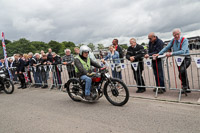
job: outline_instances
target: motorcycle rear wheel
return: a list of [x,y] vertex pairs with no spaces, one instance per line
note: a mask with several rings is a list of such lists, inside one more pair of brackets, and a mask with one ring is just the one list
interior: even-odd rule
[[14,85],[12,81],[11,80],[7,80],[5,81],[4,82],[4,92],[7,94],[12,94],[14,91]]
[[122,106],[126,104],[128,102],[129,98],[129,91],[127,87],[122,80],[114,78],[111,78],[110,81],[112,82],[107,81],[105,84],[104,89],[104,94],[107,100],[112,104],[116,106]]
[[77,94],[79,93],[80,89],[81,88],[80,83],[78,79],[69,79],[65,86],[65,87],[70,98],[74,101],[81,101],[81,100],[77,98]]

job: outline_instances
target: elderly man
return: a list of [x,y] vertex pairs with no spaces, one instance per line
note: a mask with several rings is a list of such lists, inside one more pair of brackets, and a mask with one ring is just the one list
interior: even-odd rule
[[70,49],[66,49],[65,52],[66,55],[62,57],[62,64],[65,65],[66,65],[69,77],[70,78],[75,77],[75,71],[74,62],[74,58],[72,54],[71,55],[71,50]]
[[[181,80],[182,86],[182,90],[183,88],[182,94],[185,93],[190,93],[190,91],[186,89],[190,89],[189,84],[188,78],[187,75],[187,68],[190,66],[191,62],[191,58],[189,54],[188,41],[186,38],[182,37],[181,36],[181,30],[177,28],[173,30],[173,34],[174,38],[170,41],[166,47],[161,50],[158,54],[154,54],[153,56],[158,56],[164,54],[166,52],[166,56],[169,57],[173,55],[182,55],[182,54],[186,55],[184,60],[181,65],[179,69],[178,68],[179,74],[179,79]],[[173,51],[174,52],[167,52],[171,47]]]
[[[142,56],[143,58],[144,54],[144,47],[142,45],[138,45],[136,42],[136,39],[132,38],[131,37],[130,42],[131,46],[129,46],[127,52],[126,57],[129,61],[134,62],[139,62],[138,67],[136,72],[134,68],[132,67],[134,66],[131,66],[134,73],[134,78],[138,86],[145,86],[142,74],[143,69],[144,71],[144,65]],[[138,91],[137,89],[136,93],[142,93],[146,91],[146,88],[144,87],[138,87]]]
[[[149,33],[148,37],[149,41],[149,45],[148,54],[145,55],[145,58],[149,58],[148,57],[158,53],[162,50],[164,45],[163,41],[158,38],[155,34],[156,33],[150,32],[152,33]],[[165,86],[164,83],[164,78],[163,74],[162,61],[160,57],[159,59],[155,60],[152,61],[153,71],[155,76],[156,84],[156,85],[160,87],[164,87]],[[165,89],[159,89],[158,92],[159,93],[161,94],[165,92]],[[154,93],[156,90],[157,89],[154,89]]]

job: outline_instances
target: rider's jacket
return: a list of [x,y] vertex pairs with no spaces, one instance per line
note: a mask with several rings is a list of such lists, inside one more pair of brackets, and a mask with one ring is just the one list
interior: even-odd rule
[[101,68],[101,66],[99,64],[88,57],[89,58],[86,58],[81,55],[80,55],[76,57],[75,58],[75,62],[74,60],[75,66],[75,72],[76,72],[78,77],[81,77],[83,75],[88,75],[86,74],[92,72],[91,67],[92,66],[96,67],[97,68]]

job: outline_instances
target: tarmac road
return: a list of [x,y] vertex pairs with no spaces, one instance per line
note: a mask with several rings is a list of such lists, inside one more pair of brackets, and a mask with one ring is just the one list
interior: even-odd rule
[[0,94],[0,133],[200,133],[200,105],[166,102],[145,99],[130,98],[128,103],[122,107],[118,107],[111,105],[104,97],[95,103],[77,102],[72,101],[65,92],[63,92],[56,90],[49,91],[40,89],[30,88],[31,89],[20,90],[16,90],[12,95],[8,95],[2,92]]

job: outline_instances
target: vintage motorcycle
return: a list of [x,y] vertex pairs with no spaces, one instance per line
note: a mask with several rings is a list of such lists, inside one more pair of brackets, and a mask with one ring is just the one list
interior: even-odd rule
[[[106,68],[101,68],[96,72],[91,74],[92,76],[91,75],[92,80],[91,93],[92,100],[89,100],[89,103],[90,102],[94,102],[96,101],[104,95],[102,94],[104,94],[107,100],[112,104],[116,106],[122,106],[126,104],[128,102],[129,98],[129,91],[127,87],[123,81],[119,79],[113,78],[112,79]],[[75,101],[88,101],[85,98],[85,83],[83,80],[76,78],[72,78],[68,80],[68,81],[65,85],[65,87],[70,98]]]
[[2,90],[7,94],[12,94],[14,91],[14,85],[12,81],[10,80],[8,70],[5,68],[1,68],[0,73],[0,91],[2,91]]

